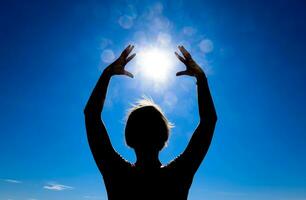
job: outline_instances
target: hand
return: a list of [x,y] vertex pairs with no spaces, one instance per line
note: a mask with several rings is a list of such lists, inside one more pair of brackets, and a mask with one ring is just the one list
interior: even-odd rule
[[135,53],[130,56],[129,55],[132,51],[134,47],[133,45],[128,45],[121,54],[120,57],[107,67],[106,70],[112,75],[126,75],[132,78],[133,78],[133,74],[125,70],[125,67],[127,63],[133,59],[136,55],[136,53]]
[[190,54],[184,47],[185,46],[178,46],[178,48],[181,52],[183,56],[183,57],[178,54],[179,53],[175,52],[176,57],[183,63],[185,64],[186,68],[186,70],[185,71],[181,71],[176,73],[176,76],[186,75],[193,76],[197,78],[201,76],[205,75],[203,71],[200,67],[192,58]]

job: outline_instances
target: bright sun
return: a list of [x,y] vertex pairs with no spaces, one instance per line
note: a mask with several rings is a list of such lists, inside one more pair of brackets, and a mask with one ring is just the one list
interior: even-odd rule
[[165,82],[169,76],[170,72],[171,73],[175,63],[174,57],[175,59],[175,57],[172,51],[173,50],[154,47],[149,47],[141,50],[136,57],[136,62],[137,66],[140,71],[140,72],[146,79],[150,79],[157,82]]

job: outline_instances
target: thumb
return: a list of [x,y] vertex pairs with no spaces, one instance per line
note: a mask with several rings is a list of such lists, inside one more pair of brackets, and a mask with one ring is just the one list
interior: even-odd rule
[[181,71],[176,73],[176,76],[187,75],[189,75],[189,73],[186,69],[185,71]]
[[123,74],[129,76],[131,78],[135,77],[133,75],[133,74],[125,70],[124,70]]

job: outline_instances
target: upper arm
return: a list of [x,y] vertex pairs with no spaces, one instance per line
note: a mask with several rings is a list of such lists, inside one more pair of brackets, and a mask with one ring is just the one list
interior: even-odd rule
[[118,153],[113,148],[107,133],[107,131],[103,123],[99,114],[87,113],[85,111],[85,120],[88,142],[95,161],[97,165],[100,170],[101,171],[107,167],[111,167],[122,159]]
[[185,172],[190,173],[190,175],[194,175],[204,158],[209,148],[212,138],[216,122],[217,121],[210,122],[206,122],[202,120],[201,120],[194,133],[193,133],[192,137],[183,153],[176,159],[176,163],[177,167],[181,169]]

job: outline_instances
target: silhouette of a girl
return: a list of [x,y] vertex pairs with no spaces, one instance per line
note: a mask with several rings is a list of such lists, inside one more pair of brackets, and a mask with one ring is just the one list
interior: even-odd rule
[[130,111],[126,125],[125,132],[126,144],[135,150],[137,161],[133,164],[125,160],[113,149],[105,127],[101,119],[101,115],[106,95],[109,82],[112,76],[117,75],[126,75],[133,78],[132,74],[125,70],[125,65],[134,58],[136,54],[129,56],[134,46],[129,45],[122,53],[118,59],[104,70],[88,101],[84,111],[88,140],[93,156],[98,167],[103,176],[109,200],[150,200],[148,199],[186,200],[188,196],[188,192],[192,183],[193,177],[205,156],[211,143],[217,117],[205,74],[203,71],[192,58],[188,51],[182,46],[178,47],[183,56],[180,56],[176,51],[175,54],[180,61],[185,64],[187,70],[176,73],[177,76],[183,75],[187,75],[195,77],[197,81],[198,104],[200,121],[187,147],[182,154],[168,164],[164,166],[160,163],[158,156],[160,152],[167,142],[171,126],[159,107],[152,102],[147,100],[143,100]]

